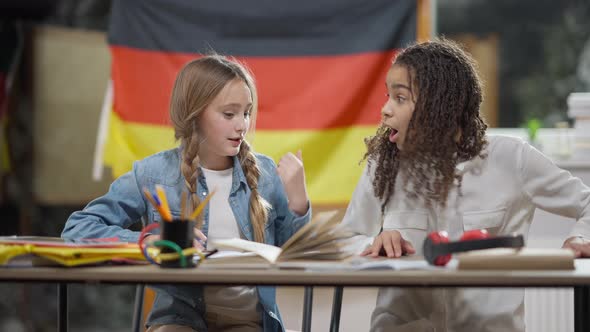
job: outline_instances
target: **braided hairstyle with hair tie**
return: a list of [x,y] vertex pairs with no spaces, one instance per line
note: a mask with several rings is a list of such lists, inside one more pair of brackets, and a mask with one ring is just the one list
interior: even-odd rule
[[[190,204],[191,205],[189,210],[194,210],[200,202],[199,196],[197,194],[197,181],[199,168],[198,147],[199,146],[198,137],[196,131],[186,141],[182,141],[182,161],[180,167],[185,180],[185,184],[189,192]],[[196,227],[201,230],[203,223],[203,215],[201,214],[197,216]]]
[[268,203],[258,192],[258,179],[260,175],[260,170],[256,162],[256,158],[249,145],[246,141],[243,141],[238,157],[242,166],[248,185],[251,190],[249,215],[251,220],[254,233],[254,239],[258,242],[264,242],[264,231],[270,205]]

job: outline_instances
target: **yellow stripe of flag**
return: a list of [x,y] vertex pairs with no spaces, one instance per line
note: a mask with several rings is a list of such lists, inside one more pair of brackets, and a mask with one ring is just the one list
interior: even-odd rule
[[[256,151],[268,155],[276,161],[287,152],[295,152],[300,148],[303,152],[303,157],[306,173],[307,182],[310,198],[314,204],[347,204],[362,170],[359,161],[363,155],[365,150],[363,138],[375,133],[375,126],[354,126],[340,129],[275,131],[269,130],[257,130],[252,143]],[[159,126],[125,122],[120,119],[116,113],[112,112],[110,116],[109,131],[109,139],[105,147],[104,159],[106,164],[112,167],[113,175],[117,177],[130,170],[133,162],[157,152],[175,147],[173,128],[165,126]]]

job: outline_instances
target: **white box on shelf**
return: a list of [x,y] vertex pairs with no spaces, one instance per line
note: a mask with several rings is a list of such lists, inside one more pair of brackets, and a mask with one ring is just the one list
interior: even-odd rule
[[571,93],[568,97],[567,101],[568,105],[568,117],[575,119],[574,130],[574,140],[573,159],[590,159],[590,92],[579,92],[577,93]]

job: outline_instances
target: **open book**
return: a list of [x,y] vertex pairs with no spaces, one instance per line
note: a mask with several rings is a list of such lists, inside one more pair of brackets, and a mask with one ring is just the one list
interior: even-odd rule
[[211,245],[220,251],[207,259],[202,266],[210,267],[219,264],[234,268],[238,265],[246,267],[256,267],[255,263],[261,263],[265,266],[295,261],[341,260],[351,256],[352,252],[346,249],[347,240],[351,238],[354,234],[339,225],[345,211],[329,211],[317,213],[311,221],[300,229],[280,248],[270,245],[237,238],[211,241]]

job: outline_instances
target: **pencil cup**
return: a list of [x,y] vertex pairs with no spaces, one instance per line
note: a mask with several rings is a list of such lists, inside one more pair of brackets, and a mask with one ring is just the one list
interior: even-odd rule
[[[194,233],[194,229],[195,223],[192,221],[188,221],[177,219],[172,220],[174,221],[168,222],[165,221],[161,222],[161,239],[173,242],[182,249],[191,248],[193,247]],[[180,258],[179,259],[169,260],[162,260],[160,267],[171,268],[177,268],[184,267]],[[194,267],[193,258],[193,254],[185,256],[185,267]],[[161,253],[176,253],[178,251],[168,246],[162,246]]]

